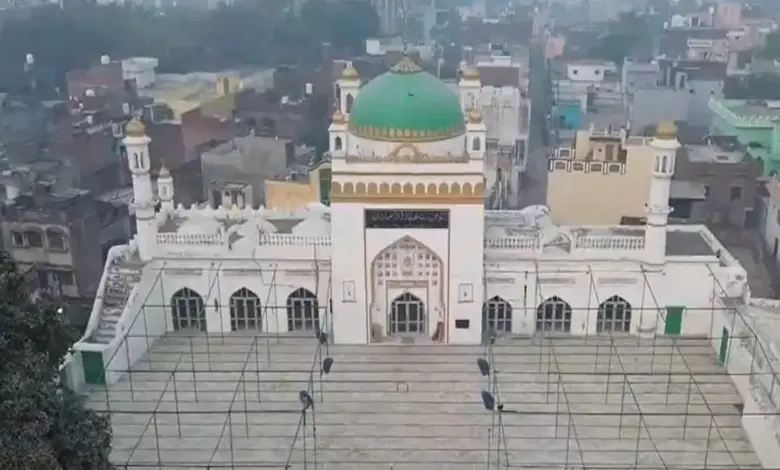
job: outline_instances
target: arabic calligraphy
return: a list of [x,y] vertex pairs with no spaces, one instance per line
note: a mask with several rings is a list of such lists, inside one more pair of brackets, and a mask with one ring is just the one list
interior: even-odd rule
[[449,210],[399,210],[365,209],[365,227],[368,229],[389,229],[393,228],[412,229],[445,229],[449,228]]

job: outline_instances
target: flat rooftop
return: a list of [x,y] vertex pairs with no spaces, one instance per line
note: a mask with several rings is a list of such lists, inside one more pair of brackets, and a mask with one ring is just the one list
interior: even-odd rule
[[776,101],[759,101],[753,100],[749,101],[736,100],[723,103],[735,114],[747,117],[769,117],[776,118],[780,117],[780,102]]
[[[476,360],[486,355],[485,346],[405,345],[385,343],[372,345],[331,345],[321,351],[335,360],[331,372],[320,379],[316,341],[312,338],[232,336],[169,336],[159,340],[125,378],[107,390],[94,390],[89,399],[91,407],[110,412],[114,436],[113,462],[138,468],[304,468],[426,470],[475,470],[493,466],[534,469],[596,468],[601,469],[757,469],[762,468],[741,426],[741,399],[725,370],[717,364],[710,340],[690,338],[601,336],[553,338],[510,338],[497,342],[491,359],[497,380],[489,385],[478,370]],[[480,392],[491,388],[505,406],[502,422],[482,406]],[[307,389],[316,402],[303,421],[298,391]]]

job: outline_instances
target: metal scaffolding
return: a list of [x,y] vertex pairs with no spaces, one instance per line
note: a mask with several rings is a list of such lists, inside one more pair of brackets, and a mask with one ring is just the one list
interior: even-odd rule
[[[778,386],[767,352],[738,307],[727,312],[732,347],[751,351],[749,366],[725,371],[712,346],[722,339],[714,321],[707,337],[637,336],[611,330],[584,336],[561,331],[533,337],[491,336],[483,346],[449,346],[430,344],[333,345],[328,338],[332,326],[329,305],[318,307],[320,322],[308,331],[277,334],[243,331],[220,334],[176,332],[157,338],[128,335],[120,346],[129,357],[136,341],[150,351],[131,365],[110,361],[106,373],[123,375],[118,383],[92,393],[89,404],[110,414],[114,433],[112,461],[120,468],[221,468],[451,470],[506,468],[545,469],[762,469],[741,424],[746,411],[734,383],[740,374],[772,396]],[[643,290],[654,314],[666,315],[654,292],[650,277],[642,270]],[[291,305],[270,293],[260,305],[264,316]],[[591,277],[591,300],[585,308],[596,316],[604,300]],[[529,290],[540,306],[549,298],[538,280]],[[713,298],[727,295],[713,274]],[[714,319],[723,309],[714,302],[706,308]],[[145,305],[155,315],[171,306]],[[207,299],[221,287],[215,275]],[[228,316],[231,305],[211,309]],[[263,280],[271,284],[283,277],[278,273]],[[643,310],[637,305],[632,319],[638,322]],[[517,313],[533,319],[537,312]],[[297,286],[284,286],[284,294]]]

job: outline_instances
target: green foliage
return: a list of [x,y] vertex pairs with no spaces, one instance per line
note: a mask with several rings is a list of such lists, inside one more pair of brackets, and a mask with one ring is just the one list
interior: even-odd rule
[[365,38],[379,34],[379,18],[369,2],[361,0],[344,0],[332,3],[321,0],[310,0],[303,6],[300,16],[296,17],[281,7],[285,3],[254,0],[221,7],[211,11],[186,8],[172,8],[162,11],[151,10],[135,6],[99,5],[89,2],[63,9],[55,5],[35,8],[28,17],[8,19],[0,30],[0,90],[16,89],[24,85],[25,79],[21,71],[25,55],[31,52],[36,58],[36,66],[50,70],[55,82],[62,85],[66,71],[93,63],[104,53],[112,57],[148,56],[159,58],[161,72],[181,72],[251,65],[275,66],[280,63],[309,64],[321,56],[321,44],[326,42],[352,53],[363,51]]
[[765,59],[780,60],[780,32],[772,32],[767,35],[765,39],[765,43],[763,49],[762,47],[758,53],[758,56]]
[[82,400],[59,383],[59,369],[70,347],[78,338],[78,333],[66,320],[61,310],[49,300],[33,302],[16,265],[4,252],[0,258],[0,374],[0,470],[83,470],[90,469],[101,470],[111,468],[108,459],[111,442],[110,426],[107,419],[84,407]]

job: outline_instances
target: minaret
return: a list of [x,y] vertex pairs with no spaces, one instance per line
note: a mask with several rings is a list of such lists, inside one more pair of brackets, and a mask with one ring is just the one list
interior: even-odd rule
[[132,177],[134,199],[131,205],[135,213],[138,245],[139,243],[139,253],[142,260],[147,261],[153,259],[156,246],[157,228],[155,216],[154,198],[150,173],[150,163],[148,147],[151,140],[146,134],[144,124],[137,118],[133,118],[125,127],[126,136],[123,140],[127,153],[128,162]]
[[167,212],[173,211],[174,207],[174,190],[173,179],[169,171],[165,166],[164,162],[163,162],[160,169],[157,180],[158,194],[161,204],[161,210]]
[[347,153],[348,136],[346,116],[338,109],[336,109],[332,117],[332,122],[328,129],[330,138],[329,150],[332,158],[344,158]]
[[651,175],[652,175],[646,211],[645,253],[647,263],[656,266],[665,264],[667,228],[668,217],[672,210],[669,206],[671,179],[674,173],[676,153],[680,145],[676,136],[676,126],[671,122],[663,122],[657,125],[656,136],[651,139],[650,146],[654,151]]
[[357,97],[361,84],[359,74],[350,61],[344,70],[343,70],[341,79],[338,81],[339,93],[338,99],[341,113],[348,118],[352,108],[352,104]]
[[477,109],[473,108],[467,112],[466,137],[467,152],[471,160],[479,159],[484,161],[485,153],[485,144],[487,128],[483,121],[482,113]]
[[464,113],[473,108],[478,110],[481,109],[480,100],[481,85],[479,72],[476,67],[468,67],[464,66],[462,70],[461,79],[459,83],[459,89],[461,105]]

